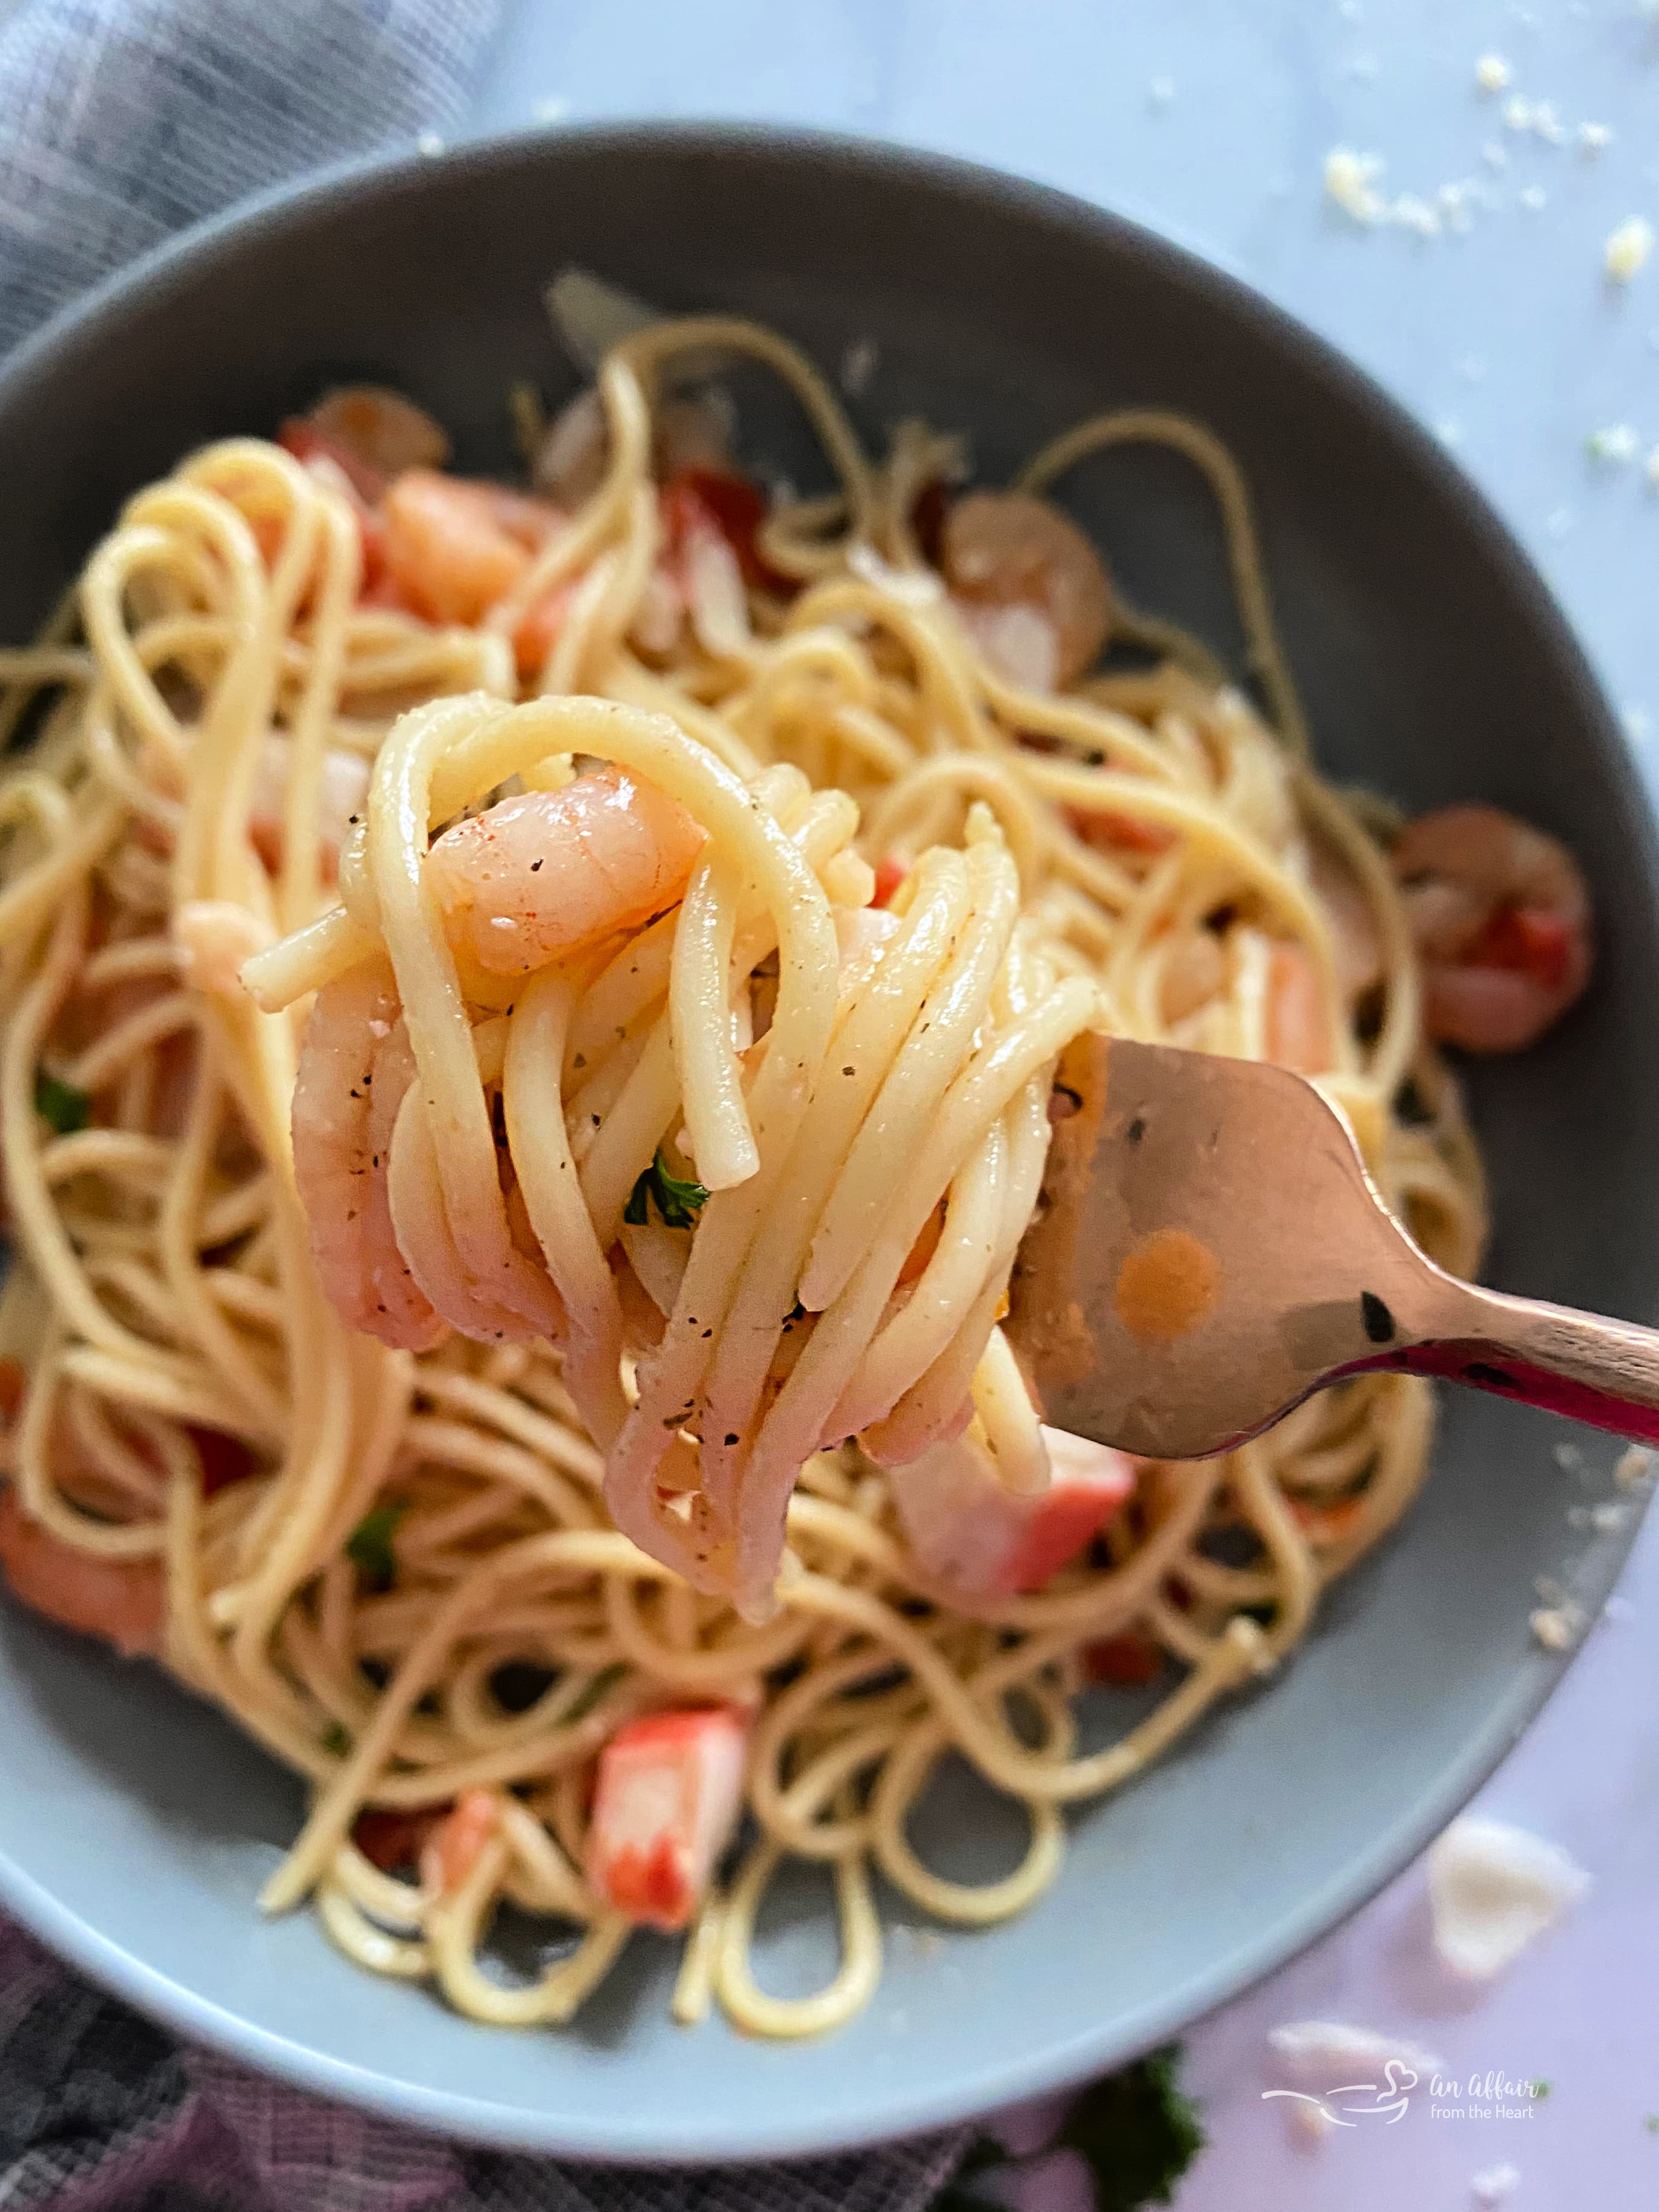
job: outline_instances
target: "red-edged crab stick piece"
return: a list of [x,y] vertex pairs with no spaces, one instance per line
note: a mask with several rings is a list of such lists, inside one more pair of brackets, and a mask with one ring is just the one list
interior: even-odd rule
[[741,1808],[749,1723],[747,1716],[730,1705],[656,1712],[629,1722],[610,1740],[600,1754],[588,1850],[588,1876],[593,1889],[616,1910],[671,1933],[687,1926],[708,1885],[716,1863],[735,1828]]
[[933,1446],[908,1464],[889,1468],[888,1478],[907,1539],[921,1568],[940,1590],[967,1608],[1039,1588],[1072,1559],[1128,1499],[1135,1486],[1138,1462],[1125,1453],[1044,1426],[1053,1477],[1049,1487],[1037,1495],[1014,1495],[1001,1486],[988,1455],[969,1433]]

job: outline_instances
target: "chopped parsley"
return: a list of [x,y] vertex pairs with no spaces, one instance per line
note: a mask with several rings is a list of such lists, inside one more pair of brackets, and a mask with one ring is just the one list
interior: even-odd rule
[[88,1097],[85,1092],[41,1069],[37,1069],[34,1085],[34,1105],[36,1112],[58,1136],[72,1134],[87,1127],[90,1119]]
[[1175,2186],[1205,2144],[1205,2136],[1195,2106],[1179,2087],[1180,2045],[1163,2047],[1085,2089],[1072,2107],[1058,2140],[1061,2146],[1079,2152],[1092,2169],[1097,2212],[1133,2212],[1142,2205],[1171,2203]]
[[709,1199],[709,1191],[698,1182],[678,1179],[665,1164],[661,1147],[657,1148],[653,1164],[638,1176],[624,1209],[623,1220],[632,1225],[644,1225],[648,1222],[647,1200],[654,1198],[659,1216],[665,1225],[672,1228],[693,1228],[698,1212]]
[[335,1756],[344,1758],[351,1749],[351,1738],[338,1720],[331,1719],[320,1737],[321,1745],[325,1751]]
[[406,1501],[392,1501],[373,1508],[354,1528],[345,1542],[345,1553],[373,1589],[384,1592],[395,1583],[397,1570],[393,1539],[398,1524],[407,1510]]
[[[1171,2203],[1174,2189],[1206,2141],[1196,2108],[1178,2086],[1180,2046],[1170,2045],[1091,2085],[1075,2100],[1056,2138],[1043,2151],[1063,2148],[1077,2153],[1089,2167],[1097,2212],[1139,2212],[1141,2207]],[[988,2212],[988,2208],[1014,2201],[1007,2183],[1022,2161],[1010,2160],[994,2138],[978,2136],[971,2142],[950,2185],[935,2203],[935,2212]],[[993,2177],[986,2191],[975,2186],[981,2177]]]

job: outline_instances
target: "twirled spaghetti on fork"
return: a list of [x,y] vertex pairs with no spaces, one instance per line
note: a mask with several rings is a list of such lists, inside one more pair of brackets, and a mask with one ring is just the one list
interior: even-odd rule
[[[1399,1516],[1424,1473],[1431,1401],[1408,1378],[1370,1376],[1307,1404],[1269,1437],[1202,1467],[1142,1466],[1043,1429],[999,1326],[1012,1259],[1037,1199],[1061,1048],[1091,1026],[1298,1066],[1342,1107],[1387,1197],[1442,1261],[1472,1268],[1483,1233],[1478,1164],[1423,1016],[1464,1045],[1521,1043],[1576,994],[1589,963],[1582,890],[1560,849],[1484,809],[1452,841],[1357,812],[1310,769],[1231,461],[1196,425],[1146,413],[1099,418],[1038,456],[1011,493],[956,493],[958,446],[909,423],[872,465],[823,380],[779,337],[709,318],[629,339],[535,447],[530,493],[452,477],[441,430],[390,393],[336,393],[281,437],[214,446],[133,500],[41,644],[0,657],[11,720],[33,739],[0,792],[4,1158],[16,1254],[3,1316],[20,1401],[8,1431],[0,1561],[25,1600],[157,1656],[307,1778],[312,1809],[264,1902],[307,1896],[350,1954],[498,2022],[567,2019],[641,1921],[689,1932],[674,2006],[787,2036],[846,2019],[880,1972],[871,1867],[947,1921],[993,1921],[1038,1896],[1062,1856],[1061,1805],[1114,1788],[1304,1636],[1320,1592]],[[1125,607],[1046,488],[1096,451],[1140,438],[1170,443],[1206,471],[1218,496],[1270,726],[1197,647]],[[730,460],[719,408],[685,392],[678,364],[743,355],[778,372],[818,431],[839,483],[829,499],[765,502]],[[1029,1810],[1030,1849],[1006,1880],[966,1887],[922,1864],[907,1822],[948,1748]],[[749,1958],[758,1901],[786,1857],[834,1871],[843,1960],[812,1996],[764,1992]],[[502,1899],[570,1926],[577,1940],[538,1981],[509,1988],[482,1957]],[[1086,1680],[1158,1686],[1150,1713],[1101,1751],[1077,1753],[1070,1699]]]

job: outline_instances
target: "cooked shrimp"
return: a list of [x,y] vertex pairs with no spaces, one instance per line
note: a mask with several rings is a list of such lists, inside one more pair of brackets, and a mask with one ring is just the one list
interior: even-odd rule
[[1051,503],[1028,494],[976,492],[954,503],[944,517],[940,564],[956,609],[987,658],[1014,680],[1035,690],[1053,690],[1074,683],[1095,661],[1109,629],[1112,594],[1099,556],[1083,533]]
[[1340,853],[1323,837],[1310,839],[1309,875],[1311,889],[1331,924],[1338,975],[1349,1001],[1357,1000],[1382,980],[1386,964],[1376,919],[1365,892]]
[[423,1887],[435,1895],[450,1896],[461,1887],[497,1829],[500,1808],[495,1792],[477,1787],[465,1792],[428,1835],[419,1853],[419,1865]]
[[441,469],[448,463],[451,442],[441,425],[425,410],[393,389],[372,384],[331,388],[311,410],[306,422],[332,447],[343,449],[386,480],[410,468]]
[[1266,1057],[1279,1066],[1310,1076],[1328,1071],[1332,1062],[1332,1039],[1318,974],[1306,951],[1298,945],[1281,941],[1273,945],[1269,956],[1266,1016]]
[[347,1324],[392,1346],[425,1351],[442,1339],[447,1326],[417,1285],[398,1246],[387,1194],[386,1165],[396,1115],[415,1070],[393,980],[386,967],[369,963],[324,988],[315,1000],[301,1050],[291,1110],[296,1182],[308,1218],[313,1260],[325,1291]]
[[[364,805],[369,781],[369,763],[360,756],[333,747],[324,751],[318,799],[317,823],[324,874],[331,880],[337,869],[339,853],[349,826]],[[273,875],[282,866],[287,790],[291,765],[291,740],[275,733],[265,739],[257,762],[250,807],[249,834],[258,853]]]
[[447,477],[428,468],[412,468],[399,475],[385,495],[385,560],[390,577],[414,609],[431,621],[474,625],[520,580],[547,536],[562,522],[562,513],[550,503],[494,485]]
[[1577,1000],[1587,984],[1592,967],[1591,908],[1583,878],[1571,854],[1559,842],[1495,807],[1471,804],[1438,810],[1408,823],[1391,854],[1423,965],[1425,1024],[1431,1036],[1471,1051],[1497,1053],[1518,1049],[1534,1042]]
[[240,972],[243,963],[270,941],[269,931],[249,908],[238,901],[191,900],[180,902],[172,915],[172,932],[181,980],[200,991],[236,1001],[241,994]]
[[635,926],[676,903],[683,894],[705,835],[683,806],[659,790],[607,765],[555,792],[536,791],[512,797],[446,831],[431,848],[426,867],[453,944],[490,974],[525,975],[617,931]]
[[28,1516],[14,1488],[0,1490],[0,1568],[14,1593],[33,1610],[62,1626],[104,1638],[126,1657],[152,1655],[160,1650],[165,1609],[162,1570],[155,1560],[119,1560],[80,1551]]

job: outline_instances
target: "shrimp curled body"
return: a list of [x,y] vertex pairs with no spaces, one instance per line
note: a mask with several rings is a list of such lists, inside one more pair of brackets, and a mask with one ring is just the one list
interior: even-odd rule
[[[296,1180],[310,1224],[313,1257],[325,1290],[347,1325],[394,1347],[428,1350],[453,1327],[486,1341],[499,1334],[499,1316],[457,1275],[447,1231],[440,1218],[417,1205],[393,1212],[392,1164],[402,1109],[416,1070],[394,977],[384,960],[357,968],[318,993],[301,1050],[291,1114]],[[605,766],[554,792],[536,791],[511,797],[441,835],[427,854],[426,872],[453,951],[494,975],[523,976],[672,908],[682,897],[705,834],[683,806],[660,791]],[[504,1147],[498,1154],[513,1234],[526,1258],[539,1264],[538,1248]]]
[[1583,878],[1571,854],[1554,839],[1495,807],[1467,804],[1438,810],[1408,823],[1390,855],[1423,965],[1425,1025],[1435,1038],[1473,1052],[1503,1053],[1528,1046],[1577,1000],[1589,981],[1593,957],[1589,901]]
[[447,1334],[444,1322],[420,1290],[397,1243],[388,1199],[387,1172],[392,1128],[416,1069],[393,981],[385,963],[376,961],[331,982],[318,994],[306,1032],[293,1099],[292,1126],[296,1182],[308,1218],[313,1261],[324,1287],[347,1325],[396,1348],[428,1350]]
[[453,946],[491,975],[525,975],[603,938],[643,922],[679,901],[704,838],[702,831],[678,800],[606,766],[555,792],[532,791],[507,799],[446,831],[432,847],[426,869]]
[[956,611],[988,659],[1012,680],[1043,692],[1065,689],[1089,670],[1105,641],[1111,618],[1111,592],[1100,558],[1084,534],[1051,503],[1029,494],[975,492],[954,503],[944,520],[941,553],[945,575]]
[[166,1603],[160,1564],[151,1559],[129,1560],[106,1558],[76,1548],[27,1515],[14,1488],[0,1490],[0,1571],[15,1595],[36,1612],[67,1628],[102,1638],[125,1656],[154,1656],[161,1649]]

